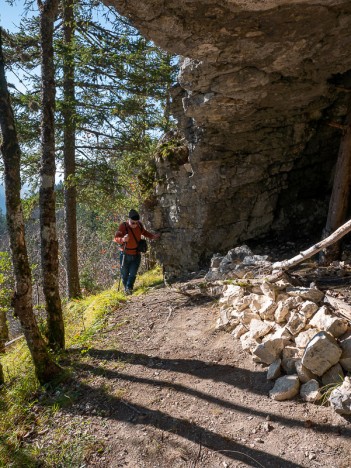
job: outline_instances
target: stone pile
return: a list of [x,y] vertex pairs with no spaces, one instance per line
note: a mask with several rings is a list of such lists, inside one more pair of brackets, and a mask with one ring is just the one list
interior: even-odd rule
[[[351,383],[346,374],[351,372],[351,326],[345,318],[338,316],[329,303],[324,301],[324,293],[315,287],[296,287],[285,279],[274,283],[263,280],[234,280],[229,284],[223,284],[223,290],[219,301],[220,309],[216,329],[229,331],[236,339],[240,339],[242,348],[251,353],[255,362],[268,366],[266,378],[275,382],[269,396],[276,401],[290,399],[299,394],[304,401],[315,402],[322,399],[324,390],[335,388],[330,394],[330,404],[338,413],[351,414]],[[212,269],[206,278],[222,275],[225,256],[218,264],[218,256],[214,256]],[[228,270],[232,272],[243,271],[245,264],[241,269],[237,261]]]

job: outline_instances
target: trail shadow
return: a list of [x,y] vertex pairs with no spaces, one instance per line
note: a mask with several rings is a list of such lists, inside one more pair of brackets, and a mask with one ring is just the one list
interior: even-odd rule
[[[196,377],[203,379],[211,380],[215,382],[223,382],[238,388],[244,389],[257,394],[266,395],[272,386],[272,384],[266,380],[266,372],[262,371],[254,372],[234,366],[224,364],[210,363],[194,359],[174,359],[160,358],[157,356],[149,356],[144,354],[140,354],[124,352],[112,349],[108,350],[102,350],[91,348],[86,353],[93,357],[103,360],[121,361],[135,365],[141,365],[150,368],[155,368],[173,372],[190,374]],[[81,353],[80,349],[68,350],[70,354],[77,353]]]
[[[296,427],[306,429],[305,422],[301,420],[290,418],[280,415],[273,414],[267,411],[258,410],[222,399],[186,386],[168,381],[151,379],[127,374],[107,369],[103,369],[84,363],[75,363],[75,366],[85,372],[96,375],[102,375],[109,379],[117,379],[131,382],[137,384],[141,384],[170,389],[186,394],[233,411],[237,411],[252,416],[260,417],[266,419],[268,415],[271,421],[277,422],[289,427]],[[347,437],[351,436],[351,430],[342,426],[331,426],[327,424],[312,423],[310,429],[316,432],[329,434],[334,433],[340,435]]]
[[[88,397],[94,404],[95,409],[106,412],[109,414],[106,418],[137,425],[144,425],[152,426],[160,430],[175,434],[181,437],[227,457],[233,460],[244,462],[249,466],[263,468],[271,467],[274,468],[280,467],[289,468],[303,468],[303,466],[289,461],[258,449],[245,446],[189,421],[181,418],[171,416],[159,410],[153,410],[137,404],[130,404],[108,394],[102,392],[85,384],[79,383],[81,390],[85,392]],[[83,411],[77,406],[73,406],[62,410],[68,413],[75,414],[86,415],[87,413]]]

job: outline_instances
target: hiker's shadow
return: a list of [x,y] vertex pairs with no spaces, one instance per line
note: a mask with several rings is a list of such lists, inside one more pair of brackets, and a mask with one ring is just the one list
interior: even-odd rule
[[[119,361],[134,365],[141,365],[145,367],[174,372],[188,374],[201,379],[211,380],[215,382],[222,382],[238,388],[244,389],[253,393],[262,395],[266,395],[273,385],[266,380],[266,372],[262,371],[250,371],[246,369],[230,365],[217,363],[207,362],[195,359],[175,359],[161,358],[157,356],[124,352],[112,349],[104,350],[89,348],[87,354],[96,359],[103,360]],[[80,352],[79,348],[74,350],[69,350],[70,353],[75,352]]]

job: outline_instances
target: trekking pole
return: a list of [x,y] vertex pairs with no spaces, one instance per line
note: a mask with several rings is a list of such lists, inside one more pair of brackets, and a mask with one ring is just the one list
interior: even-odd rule
[[126,243],[124,243],[123,252],[123,256],[120,268],[120,275],[118,287],[118,292],[120,289],[120,287],[122,275],[122,270],[124,265],[125,255]]

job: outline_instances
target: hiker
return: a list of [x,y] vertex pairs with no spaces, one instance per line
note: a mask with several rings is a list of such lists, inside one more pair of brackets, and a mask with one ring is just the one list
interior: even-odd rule
[[[126,295],[132,295],[134,284],[141,261],[141,251],[146,252],[146,241],[141,240],[142,235],[150,239],[159,239],[160,235],[151,233],[146,230],[140,221],[139,213],[132,208],[129,212],[127,221],[120,224],[119,228],[115,235],[114,240],[116,243],[120,244],[120,272]],[[143,242],[145,246],[143,249],[141,245]]]

